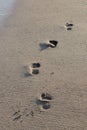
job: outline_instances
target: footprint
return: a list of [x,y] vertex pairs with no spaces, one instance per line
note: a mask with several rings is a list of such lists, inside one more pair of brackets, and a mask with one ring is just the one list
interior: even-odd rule
[[43,111],[51,108],[51,105],[48,101],[47,103],[43,103],[40,107],[40,110]]
[[30,114],[33,118],[34,114],[34,112],[35,111],[31,110]]
[[24,74],[25,77],[29,77],[30,76],[39,74],[39,69],[36,68],[39,68],[41,66],[39,62],[35,63],[32,63],[31,65],[24,67],[26,68],[26,72]]
[[34,115],[34,111],[32,109],[29,113],[29,110],[26,108],[23,113],[26,117],[29,117],[31,115],[32,118]]
[[66,23],[65,26],[67,30],[72,30],[72,29],[74,25],[75,24],[70,23]]
[[39,70],[37,69],[32,69],[32,73],[30,74],[35,74],[35,75],[39,74]]
[[49,43],[49,47],[54,48],[57,46],[58,42],[59,41],[54,40],[50,40]]
[[42,93],[39,99],[42,101],[48,101],[52,100],[52,96],[48,93]]
[[44,110],[50,109],[51,108],[51,104],[50,101],[52,100],[52,96],[50,94],[46,93],[42,93],[38,99],[36,100],[36,104],[39,106],[41,111]]
[[20,114],[20,110],[19,110],[15,112],[14,112],[12,116],[13,116],[13,121],[19,120],[20,119],[22,115]]
[[33,63],[31,64],[32,68],[39,68],[40,67],[40,63],[38,61],[37,63]]
[[15,112],[14,111],[13,116],[14,116],[20,113],[20,110],[19,110]]
[[58,42],[59,41],[54,40],[50,40],[46,43],[42,43],[38,44],[40,45],[40,50],[42,51],[50,47],[53,48],[55,48],[57,46]]
[[19,120],[21,117],[21,115],[17,115],[17,116],[13,118],[13,121]]

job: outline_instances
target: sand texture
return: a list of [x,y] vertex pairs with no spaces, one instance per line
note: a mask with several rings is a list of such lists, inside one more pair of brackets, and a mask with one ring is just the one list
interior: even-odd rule
[[[87,130],[87,0],[19,0],[13,12],[10,17],[6,21],[4,27],[0,32],[0,130]],[[58,41],[57,46],[53,48],[48,45],[50,40],[54,40]],[[70,23],[74,26],[69,26]]]

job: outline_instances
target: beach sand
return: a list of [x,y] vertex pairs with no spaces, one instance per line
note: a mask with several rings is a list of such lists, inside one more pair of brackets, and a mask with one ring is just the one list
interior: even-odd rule
[[[41,0],[19,0],[11,16],[7,19],[5,24],[3,28],[0,32],[0,130],[87,130],[87,0],[53,0],[55,1],[49,0],[45,1]],[[38,100],[42,93],[48,93],[52,96],[52,100],[48,101],[49,105],[50,104],[48,109],[43,109],[43,101],[39,102]],[[47,48],[43,48],[45,44],[49,43],[49,40],[58,40],[58,45],[54,48],[49,47]],[[65,26],[66,23],[72,23],[73,25],[72,30],[67,30]],[[32,68],[32,63],[36,63],[40,63],[40,67],[36,68]],[[38,69],[39,73],[37,74],[32,74],[32,69]]]

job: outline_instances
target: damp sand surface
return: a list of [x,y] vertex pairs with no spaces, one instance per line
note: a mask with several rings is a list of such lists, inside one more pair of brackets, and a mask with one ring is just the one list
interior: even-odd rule
[[0,0],[0,29],[3,25],[4,27],[4,22],[8,16],[12,14],[12,11],[16,2],[16,0]]
[[[34,0],[19,0],[17,6],[11,16],[7,19],[3,29],[0,32],[0,129],[7,130],[70,130],[87,130],[87,21],[87,1],[85,0],[62,0],[53,0],[55,1],[47,0],[48,1],[37,0],[37,2]],[[48,93],[52,96],[52,100],[48,101],[42,101],[38,104],[38,100],[42,93]],[[26,76],[25,73],[30,73],[28,68],[32,68],[32,70],[36,69],[40,72],[38,74],[34,74],[34,73],[30,76]],[[46,46],[52,40],[58,41],[57,46],[53,48]],[[35,68],[31,65],[34,63],[40,63],[40,66]],[[66,26],[68,22],[68,24],[73,25],[74,26]],[[67,29],[67,27],[71,27],[71,29]]]

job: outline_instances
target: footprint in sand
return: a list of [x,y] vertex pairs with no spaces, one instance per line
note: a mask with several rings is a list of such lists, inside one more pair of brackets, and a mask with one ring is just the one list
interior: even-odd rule
[[52,100],[52,96],[48,93],[42,93],[39,99],[39,100],[44,101],[48,101]]
[[44,103],[43,101],[43,104],[40,106],[40,110],[43,111],[51,108],[51,104],[48,102]]
[[58,42],[59,41],[54,40],[50,40],[49,43],[49,47],[54,48],[57,46]]
[[21,110],[15,111],[12,115],[12,120],[14,121],[18,121],[22,122],[24,116],[25,117],[30,117],[28,116],[34,117],[34,111],[32,110],[29,112],[27,108],[23,109],[25,110],[19,111]]
[[41,66],[39,62],[35,63],[33,63],[31,64],[32,68],[39,68]]
[[58,42],[57,40],[50,40],[46,43],[41,43],[39,44],[40,48],[41,52],[42,51],[50,47],[51,48],[55,48],[57,46]]
[[42,65],[38,62],[34,62],[36,63],[32,63],[31,65],[25,67],[26,69],[26,74],[25,72],[24,76],[27,77],[34,75],[38,75],[39,73],[39,69],[36,68],[38,68]]
[[13,116],[13,121],[16,121],[20,119],[22,115],[20,114],[20,110],[19,110],[15,112],[14,112],[12,116]]
[[73,23],[68,23],[68,21],[65,25],[65,26],[68,31],[72,30],[72,29],[74,25]]
[[50,101],[52,100],[52,96],[48,93],[42,93],[39,98],[38,98],[36,102],[38,106],[39,106],[41,111],[43,111],[51,108],[51,104]]

